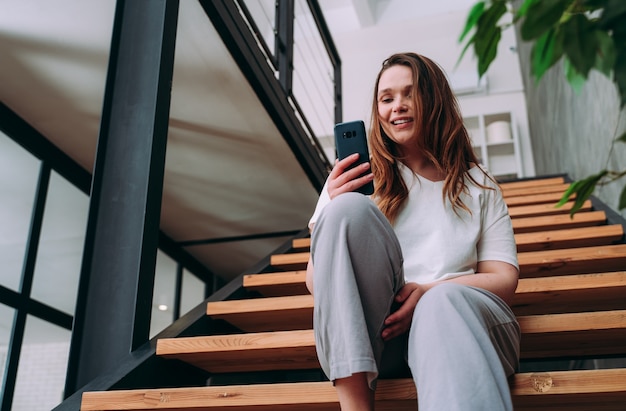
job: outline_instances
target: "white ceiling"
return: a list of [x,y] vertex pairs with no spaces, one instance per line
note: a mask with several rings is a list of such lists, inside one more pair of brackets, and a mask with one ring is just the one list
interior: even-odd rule
[[[400,21],[413,20],[418,24],[420,20],[433,16],[461,10],[467,10],[479,0],[346,0],[319,0],[320,5],[325,14],[326,19],[331,31],[335,35],[345,32],[354,32],[372,26]],[[456,32],[460,28],[454,28]]]

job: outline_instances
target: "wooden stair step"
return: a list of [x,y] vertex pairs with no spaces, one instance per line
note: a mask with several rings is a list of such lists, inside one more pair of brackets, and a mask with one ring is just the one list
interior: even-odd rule
[[549,216],[529,217],[512,219],[512,225],[515,234],[531,232],[583,227],[595,226],[605,224],[607,219],[605,211],[588,211],[576,213],[573,217],[568,214],[553,215]]
[[[522,234],[540,231],[548,231],[600,226],[606,223],[606,213],[600,210],[576,213],[573,217],[568,214],[562,214],[534,217],[517,218],[512,220],[513,230],[516,234]],[[292,241],[292,246],[293,250],[298,252],[307,251],[311,245],[311,238],[297,238]]]
[[[330,410],[337,411],[339,407],[336,391],[330,382],[300,382],[294,383],[267,384],[126,390],[99,392],[87,392],[82,395],[81,411],[141,411],[185,410],[204,411],[257,411]],[[626,400],[626,369],[607,369],[603,370],[581,370],[515,374],[510,383],[515,411],[539,410],[598,411],[623,411]],[[412,379],[379,380],[376,395],[376,409],[388,411],[415,411],[417,394]]]
[[557,193],[563,194],[569,187],[571,183],[559,183],[557,184],[553,184],[537,186],[533,187],[517,188],[506,188],[502,190],[503,196],[504,198],[509,199],[515,197],[523,196],[540,194]]
[[565,177],[551,177],[549,178],[542,178],[526,180],[509,182],[502,183],[498,184],[503,191],[523,189],[535,187],[540,187],[544,186],[564,184],[565,182]]
[[[311,369],[319,367],[316,354],[313,330],[297,330],[270,332],[161,339],[157,343],[157,355],[167,358],[176,358],[213,373],[299,369]],[[586,313],[553,314],[526,316],[518,317],[522,333],[522,343],[521,358],[543,358],[567,355],[572,356],[615,354],[626,354],[626,310],[615,310]]]
[[616,271],[623,270],[626,266],[626,244],[611,245],[554,250],[525,252],[518,254],[518,260],[520,267],[520,278],[544,277],[546,276],[576,274],[583,274],[597,272],[599,268],[605,271]]
[[[540,278],[520,279],[512,304],[512,308],[516,315],[526,315],[564,313],[590,311],[603,311],[619,309],[626,309],[626,271],[616,272],[600,273]],[[207,303],[207,314],[213,318],[226,321],[245,332],[284,331],[312,328],[313,304],[313,296],[305,295],[261,298],[213,302]],[[259,277],[268,276],[272,274],[260,274]]]
[[[520,267],[520,278],[537,277],[549,275],[579,274],[595,272],[600,268],[604,271],[617,271],[626,267],[626,244],[617,244],[598,246],[539,251],[518,252],[518,259]],[[309,252],[301,252],[299,253],[278,254],[270,256],[271,266],[279,270],[289,271],[305,269],[309,258]]]
[[313,330],[282,331],[272,332],[171,338],[158,340],[156,352],[159,357],[178,359],[210,372],[216,373],[301,369],[314,369],[319,367],[315,349]]
[[543,410],[564,411],[616,411],[623,409],[626,398],[626,369],[611,369],[609,370],[582,370],[516,374],[510,385],[515,411]]
[[597,355],[626,354],[626,310],[615,310],[611,311],[558,314],[548,314],[517,317],[522,332],[521,347],[521,358],[543,358],[559,356],[563,357]]
[[310,294],[305,283],[306,271],[301,270],[299,271],[294,271],[260,274],[253,274],[245,275],[243,279],[243,287],[250,291],[255,291],[267,297]]
[[[609,225],[574,227],[522,233],[515,233],[515,239],[519,252],[528,251],[535,251],[545,249],[570,248],[576,247],[609,244],[619,241],[623,238],[624,233],[622,225],[618,224]],[[310,249],[311,238],[299,238],[292,241],[292,249],[296,252],[305,252]],[[570,220],[569,215],[566,219]]]
[[[535,309],[546,309],[546,313],[577,311],[591,311],[604,310],[612,308],[622,308],[621,304],[626,304],[626,289],[626,271],[595,273],[561,276],[520,279],[518,285],[513,304],[516,311],[525,314],[534,314],[539,313]],[[248,276],[255,290],[261,290],[262,294],[271,297],[290,295],[309,295],[305,285],[305,271],[299,271],[282,273],[254,274]],[[300,293],[282,293],[283,289],[296,290]],[[284,286],[281,282],[284,277],[290,281]]]
[[[520,234],[541,231],[547,231],[599,226],[605,224],[607,219],[605,211],[589,211],[576,213],[573,217],[568,214],[564,214],[545,216],[516,218],[512,220],[512,224],[515,234]],[[292,245],[293,251],[300,252],[309,250],[310,244],[310,238],[299,238],[292,241]]]
[[[561,199],[563,194],[562,190],[561,192],[549,193],[535,193],[527,195],[522,195],[510,197],[505,197],[505,202],[508,207],[526,206],[536,204],[547,204],[555,206]],[[570,197],[570,201],[571,199],[574,197]]]
[[[512,219],[524,217],[565,214],[570,212],[574,203],[572,200],[557,208],[554,204],[543,204],[509,207],[509,214]],[[586,211],[591,210],[592,204],[590,200],[586,200],[580,209],[580,211]]]
[[513,309],[516,315],[526,315],[611,310],[616,309],[626,309],[626,271],[609,272],[520,279],[512,304]]
[[307,250],[307,252],[303,252],[282,254],[275,254],[270,257],[270,265],[275,268],[288,271],[295,270],[306,270],[307,265],[309,258],[310,254]]
[[[533,231],[542,231],[573,228],[586,227],[600,225],[606,222],[606,215],[604,211],[581,211],[572,216],[562,213],[525,217],[521,216],[529,209],[525,207],[522,211],[516,214],[521,215],[512,220],[515,233],[527,233]],[[292,241],[292,247],[293,251],[306,251],[310,246],[310,238],[297,238]],[[535,196],[523,196],[521,200],[515,200],[520,204],[526,205],[531,204],[530,197],[537,197]],[[544,210],[547,204],[538,204],[539,209]],[[560,199],[555,197],[555,203]],[[548,203],[547,208],[553,207]],[[545,197],[539,197],[541,200]],[[545,201],[539,200],[540,203]]]
[[622,225],[615,224],[599,226],[576,228],[528,233],[515,234],[515,239],[517,246],[518,252],[522,252],[557,249],[582,247],[606,245],[618,242],[623,238],[624,232]]
[[311,240],[310,236],[306,238],[297,238],[292,240],[292,250],[295,252],[308,251],[310,248]]
[[212,302],[207,303],[207,314],[213,318],[224,320],[246,332],[278,331],[310,329],[314,326],[312,322],[313,312],[313,297],[309,295],[288,296]]

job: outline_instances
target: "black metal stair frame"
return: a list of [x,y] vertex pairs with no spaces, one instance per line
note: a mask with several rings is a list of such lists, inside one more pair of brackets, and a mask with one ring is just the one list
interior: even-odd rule
[[[296,114],[294,108],[299,108],[289,89],[289,84],[276,79],[274,72],[267,64],[267,59],[258,45],[258,40],[237,7],[246,8],[242,1],[238,6],[234,1],[214,1],[198,0],[216,28],[229,50],[298,160],[313,186],[320,191],[328,173],[330,165],[302,113]],[[271,254],[287,252],[292,245],[290,240],[217,292],[151,340],[138,346],[118,362],[119,366],[104,372],[83,386],[73,391],[63,403],[56,407],[55,411],[76,411],[80,409],[80,400],[83,392],[127,388],[179,386],[183,384],[190,386],[205,385],[211,375],[177,362],[171,362],[155,357],[156,339],[169,337],[218,333],[231,326],[208,318],[205,311],[207,302],[244,297],[242,279],[245,274],[264,272],[269,268]],[[340,82],[340,61],[316,0],[308,0],[317,26],[325,40],[325,45],[335,68],[335,121],[341,121]],[[190,261],[183,249],[160,232],[159,245],[165,248],[174,259],[183,258]],[[293,19],[293,0],[278,1],[278,8],[284,7],[283,16]],[[303,229],[294,238],[308,236],[308,229]],[[281,65],[285,70],[293,70],[290,63]],[[283,44],[282,48],[292,49],[293,44]],[[282,79],[291,73],[279,73]],[[118,0],[118,7],[124,4],[123,0]],[[290,57],[279,56],[278,61]],[[199,266],[197,262],[191,260],[192,265]],[[300,122],[299,116],[305,120]]]
[[[206,315],[206,307],[208,302],[221,301],[233,299],[240,299],[248,296],[243,287],[243,279],[245,275],[265,272],[270,269],[270,257],[275,254],[287,253],[291,248],[292,240],[290,239],[268,255],[255,265],[244,272],[180,318],[160,333],[127,356],[116,369],[101,375],[75,392],[52,411],[80,411],[82,393],[90,391],[105,391],[115,389],[131,389],[155,387],[204,386],[209,382],[213,385],[221,385],[228,382],[223,376],[216,376],[179,361],[170,361],[156,356],[156,343],[158,339],[177,337],[220,334],[228,331],[235,332],[233,328],[225,322],[213,320]],[[308,229],[304,229],[293,238],[300,238],[308,236]],[[236,377],[240,381],[245,380],[249,381],[255,376],[245,375]],[[270,380],[275,380],[275,376],[269,376]]]

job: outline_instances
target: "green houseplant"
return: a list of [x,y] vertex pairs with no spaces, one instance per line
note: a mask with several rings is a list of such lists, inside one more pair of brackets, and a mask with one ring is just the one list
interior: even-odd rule
[[[575,90],[579,91],[592,70],[597,70],[611,80],[617,88],[620,109],[623,113],[626,102],[626,0],[489,0],[477,2],[470,11],[459,39],[461,43],[466,42],[459,60],[472,45],[477,59],[478,73],[482,77],[496,57],[498,44],[503,30],[514,24],[519,24],[522,41],[532,42],[531,61],[531,72],[537,83],[549,68],[562,60],[566,78]],[[558,205],[563,205],[573,195],[577,196],[571,212],[572,216],[593,192],[596,186],[611,183],[626,176],[626,170],[604,170],[574,182],[564,194]],[[626,133],[619,135],[615,132],[610,152],[615,144],[626,143]],[[626,186],[621,191],[618,208],[626,209]],[[512,19],[502,19],[508,13],[512,14]]]

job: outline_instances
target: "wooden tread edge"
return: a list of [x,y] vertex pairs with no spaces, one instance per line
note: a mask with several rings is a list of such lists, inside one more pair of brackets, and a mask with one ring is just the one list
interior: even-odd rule
[[[156,351],[158,356],[181,360],[211,372],[236,372],[318,368],[313,329],[301,330],[171,338],[158,340]],[[568,356],[626,354],[626,310],[614,310],[610,311],[524,316],[518,317],[522,334],[521,358],[542,358]]]
[[[560,248],[577,247],[607,244],[621,240],[624,234],[623,226],[619,224],[613,224],[609,225],[600,225],[573,227],[565,227],[547,230],[519,233],[515,233],[515,240],[519,251]],[[292,250],[300,252],[307,252],[310,248],[311,238],[301,238],[292,240]],[[550,223],[554,224],[553,218],[551,218]],[[567,220],[572,220],[568,216]]]
[[[125,390],[98,392],[85,392],[82,398],[81,411],[111,411],[115,410],[132,411],[180,410],[211,411],[242,410],[301,410],[338,409],[338,400],[335,390],[330,382],[300,382],[294,383],[244,385]],[[606,369],[602,370],[581,370],[515,374],[510,385],[516,411],[532,405],[533,399],[549,405],[568,404],[571,411],[586,411],[590,409],[585,397],[593,400],[594,409],[603,409],[602,404],[626,404],[626,369]],[[417,395],[412,379],[379,380],[376,394],[377,410],[394,409],[400,411],[414,410]],[[387,403],[394,408],[385,408]]]
[[[626,271],[598,273],[551,277],[520,279],[511,306],[516,315],[547,314],[588,311],[602,311],[626,308]],[[313,296],[306,294],[211,302],[207,304],[207,314],[213,318],[224,320],[246,332],[255,332],[312,328]]]
[[500,188],[504,191],[518,189],[522,189],[532,187],[539,187],[549,185],[556,185],[565,183],[565,177],[550,177],[548,178],[539,178],[520,181],[505,182],[499,184]]
[[[624,237],[624,230],[622,224],[612,224],[587,227],[566,228],[554,230],[520,233],[514,234],[518,252],[537,251],[541,250],[571,248],[605,245],[618,242]],[[292,248],[301,252],[307,252],[310,246],[310,239],[298,239],[299,241],[294,240],[292,244]]]
[[601,225],[605,223],[607,219],[605,211],[592,211],[577,213],[573,216],[566,214],[548,216],[528,217],[517,218],[512,220],[513,229],[515,234],[542,231]]
[[[520,268],[520,278],[537,277],[548,275],[582,274],[596,271],[600,269],[604,271],[623,270],[626,259],[626,244],[608,245],[525,252],[518,253],[518,260]],[[270,259],[271,265],[276,268],[286,270],[305,270],[309,257],[309,252],[299,252],[301,253],[279,254],[272,255]]]
[[518,253],[518,261],[520,268],[520,278],[542,277],[553,275],[584,274],[595,272],[600,269],[603,271],[610,271],[623,270],[625,266],[626,256],[626,244],[616,244],[614,245],[597,246],[541,251],[533,251]]
[[[573,289],[582,290],[595,288],[621,286],[626,284],[626,271],[616,271],[612,272],[604,272],[580,274],[561,276],[520,279],[515,293],[561,292]],[[290,272],[285,272],[247,275],[248,283],[254,287],[267,287],[298,284],[303,285],[305,281],[305,271],[294,271]],[[245,278],[243,286],[247,287]],[[288,282],[283,282],[285,278],[288,278]]]
[[[566,214],[573,208],[574,202],[570,201],[560,207],[556,207],[555,204],[549,204],[526,205],[509,207],[509,214],[512,219],[534,216]],[[590,200],[586,200],[580,209],[583,212],[591,210],[592,204]]]
[[[549,204],[555,206],[561,199],[563,195],[563,192],[549,192],[547,193],[536,193],[524,195],[515,196],[511,197],[505,197],[504,200],[508,207],[524,206],[529,205]],[[572,200],[575,198],[572,196],[568,199]]]
[[511,199],[515,197],[525,196],[539,194],[559,193],[562,195],[569,187],[571,183],[559,183],[557,184],[549,184],[537,186],[530,187],[512,188],[506,188],[502,189],[503,197],[506,199]]
[[518,252],[536,251],[554,249],[576,248],[611,244],[620,241],[624,235],[623,225],[617,224],[597,226],[574,228],[528,233],[522,233],[514,235],[517,246]]
[[256,291],[267,297],[276,296],[309,294],[305,284],[306,271],[300,270],[298,271],[279,272],[262,274],[249,274],[244,276],[243,281],[243,287],[250,291]]

